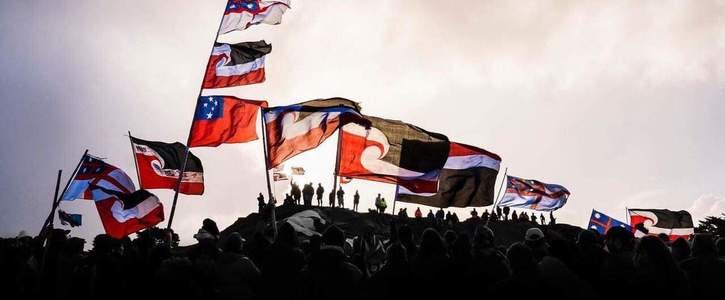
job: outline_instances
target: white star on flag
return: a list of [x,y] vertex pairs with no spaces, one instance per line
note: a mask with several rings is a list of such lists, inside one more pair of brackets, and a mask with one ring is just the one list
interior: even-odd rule
[[207,113],[207,119],[211,119],[212,115],[211,111],[210,113]]

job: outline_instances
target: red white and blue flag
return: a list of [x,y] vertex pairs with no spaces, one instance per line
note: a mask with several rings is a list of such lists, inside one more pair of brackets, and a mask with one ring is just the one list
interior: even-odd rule
[[199,147],[204,146],[215,147],[225,143],[242,143],[258,139],[256,128],[256,124],[259,108],[268,106],[266,101],[245,100],[229,96],[203,96],[198,99],[196,111],[192,125],[190,138],[189,147]]
[[156,196],[144,190],[136,191],[133,183],[129,176],[122,170],[90,155],[85,155],[77,172],[68,188],[64,193],[62,199],[64,200],[85,199],[94,201],[106,233],[115,238],[121,238],[127,235],[157,224],[164,220],[163,206]]
[[506,191],[498,205],[504,207],[515,207],[534,210],[545,211],[553,211],[565,205],[570,193],[565,187],[555,184],[547,184],[536,180],[524,179],[508,175],[507,178],[507,184]]
[[621,227],[631,231],[631,227],[625,223],[615,219],[593,209],[592,211],[588,227],[586,228],[590,229],[595,230],[602,235],[606,234],[609,229],[613,227]]
[[284,13],[290,6],[290,0],[276,0],[272,1],[266,0],[229,0],[226,7],[220,29],[219,34],[223,34],[237,30],[243,30],[253,25],[264,23],[272,25],[280,24]]
[[203,88],[207,89],[212,88],[222,88],[254,84],[263,82],[265,79],[265,55],[271,52],[272,46],[263,41],[258,41],[254,42],[246,42],[235,44],[228,44],[216,43],[213,49],[204,78]]

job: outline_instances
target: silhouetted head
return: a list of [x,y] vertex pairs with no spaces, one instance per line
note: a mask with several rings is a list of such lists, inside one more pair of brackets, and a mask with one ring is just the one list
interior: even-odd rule
[[421,240],[419,251],[422,256],[441,256],[445,255],[446,251],[444,243],[439,233],[431,228],[427,228],[423,233]]
[[323,241],[325,245],[343,247],[345,243],[345,236],[344,232],[340,228],[335,225],[332,225],[326,229],[323,235]]
[[454,231],[450,230],[448,230],[444,233],[444,237],[446,245],[449,249],[452,248],[458,236],[457,235]]
[[406,225],[402,225],[398,230],[398,236],[402,243],[413,243],[414,239],[413,237],[413,233],[410,227]]
[[96,253],[101,254],[110,253],[114,247],[115,241],[113,238],[106,234],[99,234],[94,238],[93,243],[93,251]]
[[642,270],[652,272],[656,275],[671,275],[670,273],[677,272],[677,267],[666,245],[659,237],[653,236],[646,236],[641,239],[637,246],[633,261],[636,268],[645,268]]
[[241,253],[243,248],[243,239],[239,232],[234,232],[229,235],[229,236],[224,244],[223,250],[226,252]]
[[599,234],[596,230],[590,229],[586,230],[584,230],[580,231],[580,232],[577,239],[577,245],[581,248],[589,247],[597,245],[599,240]]
[[694,235],[692,242],[692,256],[695,257],[707,256],[716,254],[715,244],[712,235],[708,233],[699,233]]
[[477,248],[486,248],[494,246],[494,240],[495,236],[492,230],[486,226],[478,226],[474,235],[474,246]]
[[681,238],[677,238],[672,244],[671,247],[671,251],[673,258],[677,261],[681,261],[691,256],[691,251],[689,243],[684,239],[680,237]]
[[209,233],[213,235],[217,238],[219,237],[219,233],[220,233],[218,228],[216,222],[208,218],[207,218],[203,220],[203,222],[202,229],[206,230]]
[[656,236],[661,240],[661,241],[667,245],[668,243],[669,245],[669,235],[668,235],[665,233],[661,233]]
[[276,243],[287,246],[291,247],[295,247],[299,245],[299,240],[297,236],[297,232],[291,224],[285,221],[280,227],[278,233]]
[[388,249],[387,256],[388,264],[393,265],[404,265],[408,263],[407,250],[402,244],[398,243],[393,243]]
[[632,250],[634,247],[634,236],[632,232],[624,228],[620,227],[611,227],[605,235],[605,243],[610,253],[619,253],[625,251]]
[[511,268],[514,275],[521,275],[532,271],[536,269],[536,262],[533,255],[531,249],[524,244],[518,242],[511,245],[506,252],[506,255],[510,263]]

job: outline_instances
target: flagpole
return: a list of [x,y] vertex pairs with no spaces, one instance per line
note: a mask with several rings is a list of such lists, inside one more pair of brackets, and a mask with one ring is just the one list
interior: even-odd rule
[[39,234],[41,236],[43,235],[49,225],[50,222],[50,226],[52,226],[54,215],[53,217],[55,204],[58,198],[58,194],[61,180],[62,170],[59,169],[58,172],[55,188],[54,194],[51,206],[51,212],[49,218],[47,218]]
[[276,211],[276,202],[273,197],[272,193],[271,184],[269,177],[269,164],[267,144],[267,137],[266,124],[264,116],[266,110],[260,107],[260,117],[262,130],[263,144],[263,150],[265,165],[265,175],[268,193],[268,206],[270,210],[271,219],[273,231],[274,238],[276,239],[277,234]]
[[338,128],[337,142],[336,155],[335,166],[333,176],[333,198],[336,200],[333,200],[333,206],[334,208],[334,203],[337,199],[337,187],[338,179],[340,164],[339,159],[340,161],[340,152],[342,140],[341,139],[341,135],[342,127]]
[[52,221],[55,211],[67,189],[81,165],[88,152],[88,149],[86,149],[74,170],[63,189],[61,194],[55,199],[50,213],[43,226],[39,235],[43,234],[47,227]]
[[137,174],[137,178],[139,187],[140,190],[141,185],[141,181],[140,174],[134,147],[133,148],[133,143],[131,133],[129,129],[128,134],[130,143],[132,151],[132,155],[134,162]]
[[499,197],[505,181],[506,181],[507,171],[507,166],[505,169],[504,175],[498,190],[496,196],[494,200],[494,209],[498,207],[498,204],[500,201]]
[[[208,70],[210,63],[210,58],[213,53],[216,42],[218,38],[224,17],[224,13],[222,13],[222,17],[220,18],[216,34],[209,54],[207,57],[207,63],[204,69],[204,75],[199,90],[198,95],[195,100],[195,108],[194,113],[192,116],[192,124],[189,129],[189,132],[187,136],[186,149],[181,169],[178,177],[173,200],[172,205],[171,211],[169,217],[169,221],[167,225],[167,230],[170,230],[175,212],[177,202],[179,194],[179,189],[182,182],[184,172],[185,172],[190,149],[189,145],[194,118],[198,111],[198,101],[201,96],[203,89],[204,82],[206,78],[206,71]],[[226,3],[225,5],[225,11],[226,9]]]

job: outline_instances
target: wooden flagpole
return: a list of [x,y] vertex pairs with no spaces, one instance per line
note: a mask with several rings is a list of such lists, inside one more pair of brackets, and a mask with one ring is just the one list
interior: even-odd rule
[[57,201],[58,197],[59,187],[61,179],[62,174],[62,170],[60,168],[58,171],[55,189],[53,199],[54,197],[54,206],[53,211],[51,214],[51,216],[49,224],[50,227],[53,227],[54,221],[54,212],[57,207],[56,203],[55,205],[55,201]]
[[51,211],[42,228],[38,236],[42,236],[46,230],[47,226],[52,223],[55,212],[58,206],[69,186],[71,182],[75,176],[81,165],[88,152],[88,149],[86,149],[70,177],[64,187],[61,194],[55,198]]
[[273,197],[269,175],[269,164],[267,144],[267,139],[266,124],[264,116],[266,110],[260,107],[260,117],[262,130],[263,144],[263,150],[265,165],[265,175],[268,193],[268,206],[270,210],[271,220],[273,231],[273,235],[276,240],[277,234],[276,209],[276,201]]
[[[223,20],[224,15],[222,12],[222,17],[220,18],[216,34],[214,38],[214,42],[209,53],[207,57],[207,63],[204,69],[204,76],[200,85],[199,91],[197,96],[195,100],[195,106],[194,113],[192,116],[192,125],[190,125],[189,132],[187,136],[186,149],[181,169],[178,177],[173,200],[172,205],[171,211],[169,215],[169,221],[167,225],[167,229],[170,230],[172,225],[174,215],[179,194],[179,190],[183,179],[183,175],[186,169],[187,162],[190,150],[189,145],[193,123],[195,117],[198,112],[198,101],[202,94],[203,89],[203,85],[206,78],[206,70],[208,70],[210,63],[210,58],[213,53],[214,49],[220,30]],[[225,11],[226,9],[226,3],[225,5]]]
[[139,189],[141,188],[141,181],[139,169],[137,159],[135,153],[134,145],[132,140],[132,136],[130,130],[128,131],[128,135],[131,147],[132,153],[132,155],[134,162],[136,170]]
[[338,179],[340,164],[340,153],[342,141],[341,139],[341,135],[342,127],[339,127],[338,129],[336,155],[335,166],[333,176],[333,198],[335,199],[333,202],[333,208],[334,206],[335,201],[337,201],[337,191]]

